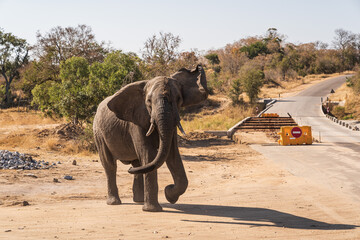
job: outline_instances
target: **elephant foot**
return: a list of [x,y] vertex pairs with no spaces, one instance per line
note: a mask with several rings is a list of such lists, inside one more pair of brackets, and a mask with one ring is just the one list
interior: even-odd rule
[[145,203],[142,209],[144,210],[142,211],[155,212],[160,212],[162,211],[162,207],[158,204],[149,204]]
[[176,203],[179,197],[179,195],[175,195],[172,193],[174,186],[173,184],[166,186],[165,189],[165,196],[168,202],[170,202],[172,204]]
[[108,205],[120,205],[121,203],[121,201],[119,197],[110,196],[112,197],[108,197],[107,202]]
[[137,203],[141,204],[144,203],[144,197],[142,196],[143,197],[138,197],[134,196],[133,199],[134,202]]

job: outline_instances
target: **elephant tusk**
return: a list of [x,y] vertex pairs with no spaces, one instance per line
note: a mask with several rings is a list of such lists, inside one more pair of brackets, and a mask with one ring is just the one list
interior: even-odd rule
[[183,135],[186,135],[185,131],[184,131],[180,122],[179,120],[177,127],[178,126],[179,129]]
[[151,135],[155,128],[155,124],[152,122],[147,133],[146,134],[147,137]]

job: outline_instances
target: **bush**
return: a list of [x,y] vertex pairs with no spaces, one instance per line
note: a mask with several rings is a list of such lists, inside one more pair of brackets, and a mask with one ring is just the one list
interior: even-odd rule
[[232,104],[235,105],[243,103],[243,99],[239,97],[243,92],[241,83],[241,79],[235,79],[232,84],[231,87],[229,95],[230,99],[232,100]]
[[339,119],[343,119],[346,114],[345,111],[345,107],[339,106],[337,106],[333,108],[332,113],[335,117]]
[[240,77],[239,81],[241,82],[242,88],[249,98],[251,103],[254,103],[257,98],[261,88],[263,86],[264,78],[265,76],[263,71],[258,69],[255,67],[248,66],[250,67],[243,67],[241,71],[240,72]]

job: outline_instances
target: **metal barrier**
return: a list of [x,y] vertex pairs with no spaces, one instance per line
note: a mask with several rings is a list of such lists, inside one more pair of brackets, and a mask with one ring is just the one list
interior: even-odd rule
[[305,144],[309,145],[312,144],[312,138],[311,127],[309,126],[295,126],[297,127],[291,126],[284,126],[286,127],[281,127],[281,129],[279,133],[280,137],[280,141],[279,139],[278,142],[280,145],[300,145]]
[[276,113],[264,113],[260,115],[262,116],[260,117],[278,117],[280,116]]

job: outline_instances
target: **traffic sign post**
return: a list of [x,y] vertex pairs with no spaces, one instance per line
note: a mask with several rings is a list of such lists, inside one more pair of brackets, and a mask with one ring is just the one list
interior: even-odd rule
[[291,131],[291,133],[294,138],[298,138],[302,136],[302,132],[301,128],[297,127],[293,127]]

